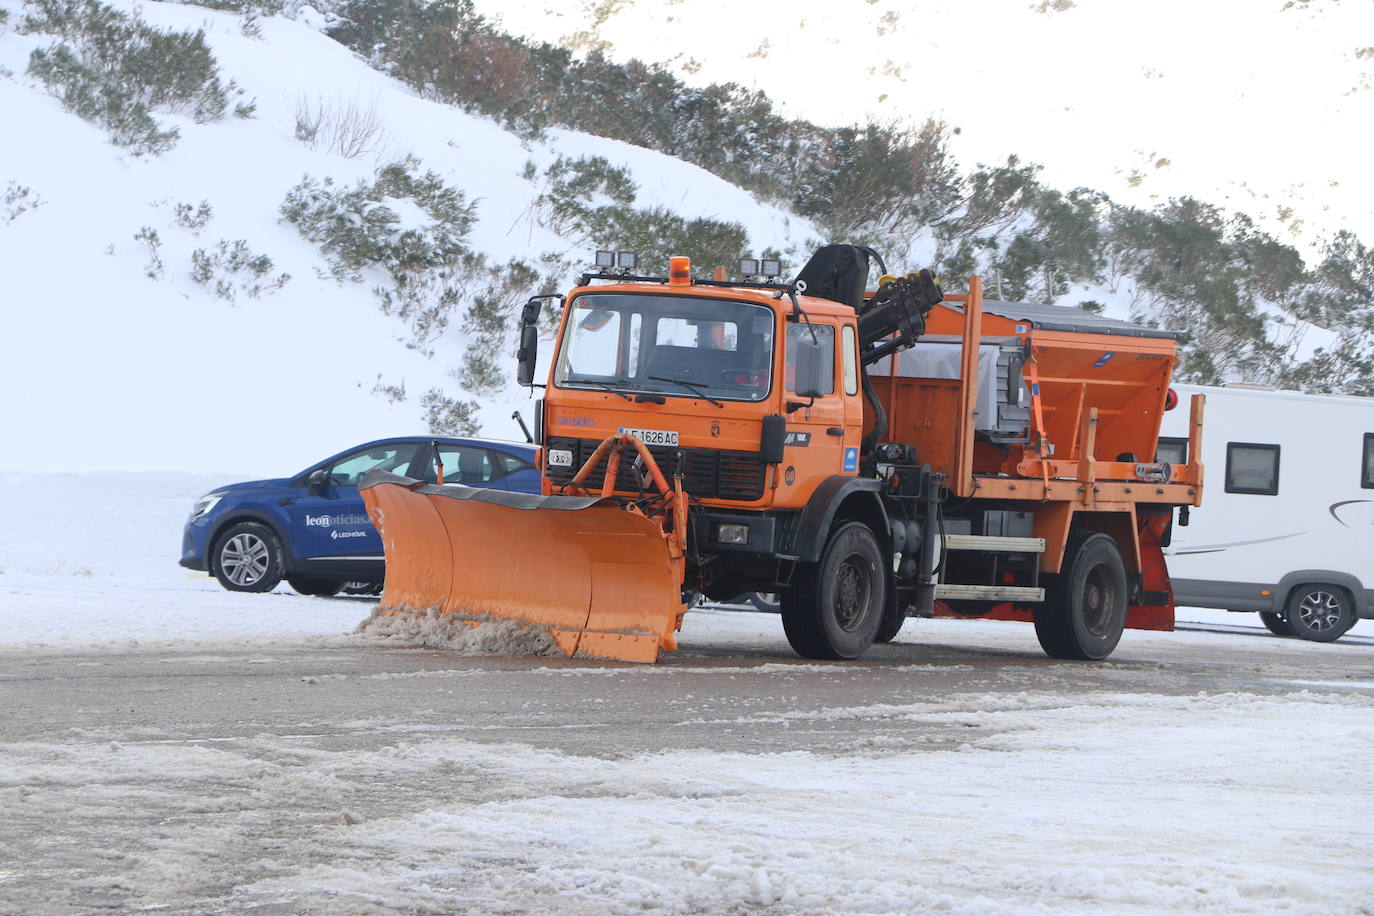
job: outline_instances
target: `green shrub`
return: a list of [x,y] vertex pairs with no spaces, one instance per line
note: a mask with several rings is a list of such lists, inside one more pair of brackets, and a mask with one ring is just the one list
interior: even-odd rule
[[[163,129],[151,115],[157,110],[189,114],[198,124],[222,119],[239,90],[233,82],[223,83],[203,32],[161,32],[140,20],[94,0],[26,0],[21,32],[54,35],[61,40],[47,48],[32,51],[28,69],[72,112],[107,129],[114,144],[130,149],[135,155],[157,154],[174,146],[180,134],[174,129]],[[251,112],[251,104],[240,103],[236,112]]]
[[233,302],[241,290],[251,298],[282,288],[289,280],[291,276],[285,272],[272,276],[274,264],[268,256],[253,253],[245,240],[221,240],[211,249],[196,249],[192,254],[191,278],[220,298]]
[[158,280],[163,276],[164,266],[160,256],[161,241],[156,230],[151,227],[145,226],[133,236],[134,240],[143,243],[148,253],[148,262],[145,266],[145,275],[150,279]]
[[16,181],[11,180],[6,183],[4,194],[0,197],[0,220],[7,224],[11,223],[24,213],[40,207],[45,202],[30,187],[19,185]]
[[478,413],[480,406],[476,401],[463,401],[446,396],[439,388],[431,388],[421,396],[421,405],[427,430],[432,434],[442,436],[466,437],[475,435],[479,430]]
[[[449,186],[434,171],[421,172],[419,160],[410,157],[379,169],[373,181],[360,181],[350,188],[338,188],[329,177],[319,181],[308,175],[289,191],[280,209],[283,220],[296,228],[303,238],[318,245],[330,267],[329,277],[360,283],[367,271],[380,271],[387,279],[373,288],[384,312],[405,319],[411,327],[411,346],[429,352],[429,345],[447,328],[450,316],[485,261],[469,250],[465,240],[475,220],[475,207],[462,192]],[[387,202],[406,202],[426,219],[421,224],[402,227],[400,215]]]
[[208,200],[202,200],[198,205],[182,202],[175,205],[174,210],[174,221],[176,225],[189,231],[194,235],[198,235],[207,227],[213,216],[213,212]]

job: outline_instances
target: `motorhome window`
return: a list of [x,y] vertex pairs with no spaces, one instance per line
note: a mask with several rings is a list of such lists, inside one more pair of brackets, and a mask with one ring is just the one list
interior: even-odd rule
[[1374,433],[1365,433],[1363,439],[1363,456],[1361,486],[1365,488],[1374,488]]
[[770,393],[775,313],[765,306],[731,300],[684,296],[610,293],[581,295],[572,304],[554,376],[557,388],[608,389],[625,392],[650,392],[675,397],[707,396],[719,400],[761,401]]
[[1263,495],[1276,495],[1278,491],[1280,456],[1280,446],[1275,444],[1241,443],[1232,442],[1227,445],[1225,492],[1232,493]]
[[834,366],[835,362],[834,343],[834,327],[799,321],[788,325],[787,330],[786,374],[786,389],[795,392],[795,363],[798,346],[801,341],[812,342],[812,334],[820,349],[822,367],[829,366],[829,372],[822,370],[818,392],[822,395],[828,395],[834,393]]
[[856,333],[853,325],[845,325],[842,329],[842,367],[844,386],[844,390],[847,395],[853,395],[857,393],[858,387],[857,355]]
[[1158,443],[1155,461],[1159,463],[1165,463],[1177,465],[1187,465],[1189,439],[1181,437],[1161,437]]

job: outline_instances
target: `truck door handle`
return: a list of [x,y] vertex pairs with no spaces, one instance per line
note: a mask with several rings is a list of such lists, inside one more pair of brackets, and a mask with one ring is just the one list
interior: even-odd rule
[[826,429],[827,435],[836,436],[844,436],[844,430],[840,427],[830,427]]

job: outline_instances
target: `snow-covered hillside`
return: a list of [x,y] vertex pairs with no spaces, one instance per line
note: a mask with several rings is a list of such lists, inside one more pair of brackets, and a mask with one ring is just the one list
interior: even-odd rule
[[[406,346],[407,327],[380,311],[371,279],[343,283],[319,276],[328,267],[318,250],[278,217],[283,198],[306,174],[344,186],[372,176],[379,165],[410,155],[476,203],[477,220],[468,244],[495,262],[556,252],[580,265],[588,253],[541,225],[532,207],[540,185],[524,176],[529,162],[539,174],[559,156],[601,156],[633,173],[637,207],[663,206],[687,218],[706,216],[744,224],[755,247],[794,248],[811,240],[815,230],[692,165],[622,143],[554,130],[542,142],[524,142],[491,122],[421,98],[319,33],[319,14],[260,19],[247,29],[242,16],[175,4],[137,4],[142,19],[159,29],[204,30],[225,81],[233,79],[256,104],[256,116],[197,125],[189,116],[157,114],[182,135],[173,150],[139,158],[112,146],[103,130],[67,111],[26,70],[31,50],[52,44],[51,36],[17,34],[24,7],[16,0],[2,0],[10,22],[0,33],[0,105],[7,128],[0,149],[0,187],[26,188],[41,204],[0,225],[5,333],[0,339],[0,385],[6,393],[0,466],[13,469],[88,470],[190,470],[258,474],[289,474],[323,455],[369,438],[424,431],[420,394],[434,387],[460,397],[453,371],[467,342],[456,320],[427,357]],[[226,301],[191,279],[192,252],[239,240],[291,277],[281,288]],[[299,111],[351,107],[378,118],[380,130],[366,153],[349,159],[295,139]],[[483,434],[520,439],[512,409],[529,409],[527,392],[513,386],[482,406]],[[197,232],[177,222],[176,207],[208,203],[212,218]],[[404,385],[406,398],[397,403],[373,389]],[[156,246],[135,238],[147,227],[157,234]]]

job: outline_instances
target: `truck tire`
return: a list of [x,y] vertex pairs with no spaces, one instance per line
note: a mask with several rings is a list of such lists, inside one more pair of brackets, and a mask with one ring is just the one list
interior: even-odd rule
[[1035,609],[1033,616],[1037,637],[1046,654],[1056,659],[1101,660],[1109,656],[1118,644],[1124,627],[1127,610],[1127,583],[1124,564],[1116,544],[1107,534],[1084,532],[1071,535],[1067,544],[1063,569],[1047,583],[1046,600]]
[[869,528],[858,521],[840,524],[831,534],[819,561],[798,570],[790,588],[780,594],[782,619],[788,641],[800,656],[816,659],[850,660],[860,657],[873,642],[882,622],[886,588],[885,569],[878,541]]
[[303,595],[322,597],[332,597],[339,593],[344,584],[341,580],[322,577],[298,576],[291,576],[286,579],[292,589]]
[[1295,588],[1289,597],[1284,618],[1296,637],[1308,640],[1322,642],[1334,641],[1346,633],[1356,621],[1353,603],[1344,589],[1324,584],[1306,584]]
[[892,642],[905,624],[906,619],[902,617],[884,615],[879,628],[874,638],[874,642],[884,644]]
[[1259,617],[1266,628],[1275,635],[1283,637],[1292,637],[1296,635],[1293,629],[1288,623],[1283,614],[1272,612],[1259,612]]
[[216,540],[211,556],[211,570],[224,589],[245,592],[269,592],[280,583],[284,575],[284,552],[279,538],[273,529],[261,522],[245,521],[231,525]]
[[780,609],[779,597],[777,593],[768,593],[754,592],[749,594],[748,599],[748,603],[752,604],[757,611],[768,613],[778,613]]

